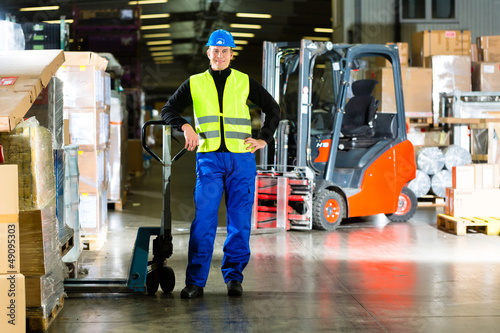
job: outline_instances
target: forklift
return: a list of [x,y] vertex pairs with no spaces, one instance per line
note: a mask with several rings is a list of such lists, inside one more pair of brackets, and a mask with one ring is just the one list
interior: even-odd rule
[[[334,231],[345,218],[384,214],[392,221],[405,222],[414,215],[417,205],[417,197],[406,185],[417,175],[413,144],[406,138],[406,124],[401,77],[401,69],[397,45],[350,44],[335,44],[304,39],[299,42],[264,42],[263,71],[263,85],[279,103],[282,117],[275,135],[275,146],[269,145],[261,151],[256,184],[255,202],[252,221],[252,229],[271,228],[305,230],[316,229]],[[392,64],[395,106],[397,110],[380,112],[378,108],[380,103],[371,95],[383,83],[365,75],[378,56]]]

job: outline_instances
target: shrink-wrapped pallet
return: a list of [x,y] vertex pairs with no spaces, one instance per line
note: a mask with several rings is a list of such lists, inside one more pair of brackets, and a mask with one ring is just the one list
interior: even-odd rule
[[64,202],[64,211],[65,223],[74,230],[74,247],[63,257],[63,261],[69,263],[76,262],[80,256],[82,249],[80,238],[81,232],[80,232],[79,209],[79,180],[78,157],[78,146],[76,145],[65,146],[65,157]]
[[53,164],[54,166],[52,147],[52,134],[45,128],[41,127],[36,119],[32,117],[25,121],[20,123],[12,132],[6,133],[0,133],[0,143],[3,147],[5,164],[6,163],[19,165],[19,210],[39,209],[43,209],[49,204],[54,204],[56,196],[55,178]]

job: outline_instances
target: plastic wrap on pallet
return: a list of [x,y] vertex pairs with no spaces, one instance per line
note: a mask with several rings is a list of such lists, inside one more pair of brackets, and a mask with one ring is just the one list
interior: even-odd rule
[[63,94],[62,81],[53,76],[46,88],[44,88],[24,118],[28,118],[34,116],[38,121],[41,126],[46,128],[53,134],[53,149],[61,149],[64,145],[64,132],[63,109]]
[[428,194],[431,188],[431,179],[429,175],[424,172],[420,170],[416,170],[416,178],[409,182],[408,186],[414,193],[417,197],[418,198]]
[[434,175],[432,176],[431,183],[431,187],[432,191],[436,196],[441,197],[445,197],[446,193],[446,188],[452,186],[452,175],[451,171],[444,169],[442,169]]
[[21,25],[19,24],[8,21],[0,20],[0,51],[17,50],[25,50],[25,39],[23,31]]
[[60,303],[64,295],[64,279],[66,275],[66,269],[61,262],[61,265],[49,273],[42,276],[26,276],[26,298],[27,302],[26,315],[29,318],[43,318],[47,319],[56,308],[61,305]]
[[70,238],[74,236],[74,232],[73,228],[67,225],[66,220],[65,211],[66,213],[65,196],[65,188],[66,190],[65,181],[65,150],[59,149],[54,151],[54,164],[56,183],[56,187],[57,217],[59,229],[59,240],[61,246],[65,244]]
[[100,191],[85,193],[81,193],[80,195],[79,216],[81,228],[81,236],[95,236],[100,237],[105,235],[107,227],[107,191],[99,190]]
[[65,216],[65,223],[74,230],[74,247],[63,257],[63,261],[69,263],[77,261],[80,256],[82,249],[80,238],[79,203],[79,180],[78,157],[78,151],[79,147],[76,145],[65,146],[65,178],[64,182],[65,190],[65,200],[64,204]]
[[41,209],[50,204],[55,202],[56,195],[55,178],[54,176],[52,146],[52,134],[45,128],[41,127],[36,119],[32,117],[27,120],[20,123],[12,132],[6,133],[0,133],[0,143],[3,147],[5,164],[6,163],[19,165],[19,206],[20,210]]
[[[488,129],[474,128],[470,130],[472,139],[471,141],[473,146],[472,149],[475,155],[488,155],[489,145],[493,145],[495,144],[490,138],[488,133]],[[498,135],[493,135],[491,139],[498,140]]]
[[63,81],[64,108],[103,108],[105,100],[104,77],[104,71],[94,66],[63,66],[57,70],[56,76]]
[[445,162],[445,158],[443,152],[437,147],[423,147],[418,150],[416,154],[417,164],[418,168],[423,171],[429,175],[434,175],[444,167]]
[[453,166],[457,166],[468,165],[472,163],[472,160],[470,152],[463,148],[457,145],[451,145],[442,150],[445,157],[445,166],[447,170],[452,170]]
[[109,183],[108,192],[108,200],[114,202],[119,202],[122,197],[122,191],[123,187],[122,184],[122,155],[122,147],[123,135],[122,126],[117,124],[111,124],[110,129],[110,144],[108,164]]

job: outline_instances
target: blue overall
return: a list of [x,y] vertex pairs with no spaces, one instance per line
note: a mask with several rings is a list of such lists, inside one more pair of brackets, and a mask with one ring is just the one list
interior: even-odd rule
[[191,284],[201,287],[205,286],[209,273],[218,221],[218,211],[223,191],[225,192],[227,219],[227,235],[223,250],[224,254],[221,270],[226,283],[233,280],[243,281],[243,271],[249,261],[250,255],[249,241],[251,229],[251,217],[254,198],[256,168],[255,155],[251,153],[208,152],[196,154],[196,170],[197,178],[194,192],[195,212],[195,218],[191,225],[189,246],[188,263],[186,274],[186,285]]

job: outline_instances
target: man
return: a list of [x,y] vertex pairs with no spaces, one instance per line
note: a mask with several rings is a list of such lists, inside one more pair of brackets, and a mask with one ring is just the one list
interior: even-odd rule
[[[186,273],[186,286],[181,292],[181,298],[194,298],[202,295],[208,277],[217,227],[218,209],[223,191],[225,191],[227,218],[227,235],[223,250],[224,254],[221,270],[230,296],[242,295],[243,271],[249,261],[250,253],[249,241],[251,228],[251,214],[254,197],[256,166],[254,153],[271,142],[280,117],[280,108],[272,97],[258,82],[241,72],[230,68],[230,62],[233,57],[234,40],[229,32],[221,29],[212,33],[208,41],[207,55],[211,64],[207,71],[192,76],[181,85],[162,109],[161,115],[163,120],[174,128],[184,132],[185,147],[192,152],[198,146],[196,157],[196,169],[197,179],[194,193],[195,211],[195,218],[191,225],[187,268]],[[260,107],[265,114],[265,121],[257,139],[251,138],[251,121],[249,111],[246,103],[248,99]],[[195,129],[179,115],[189,105],[193,105]]]

